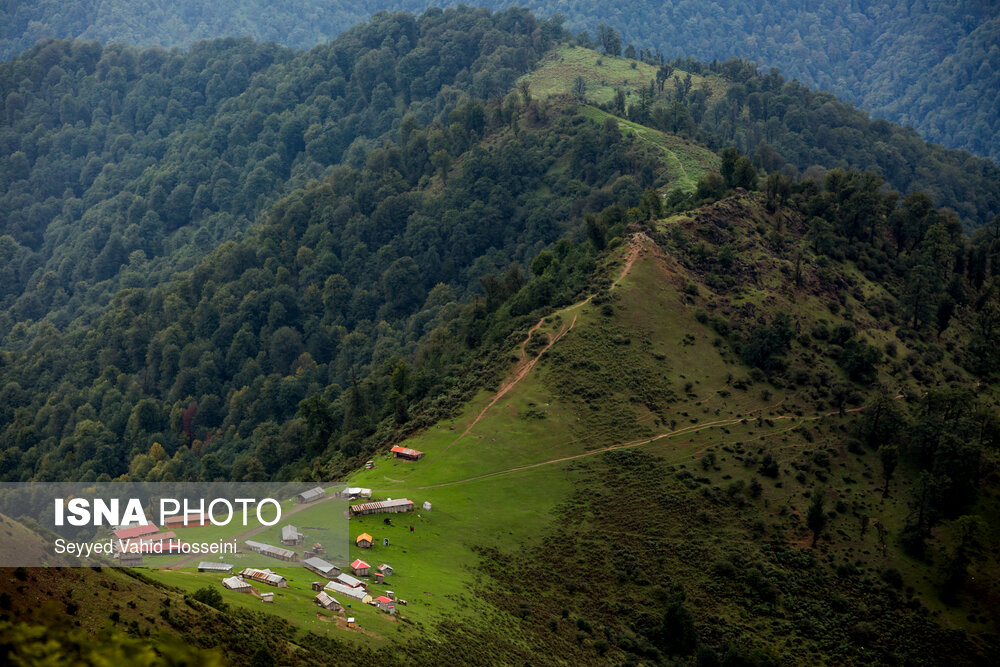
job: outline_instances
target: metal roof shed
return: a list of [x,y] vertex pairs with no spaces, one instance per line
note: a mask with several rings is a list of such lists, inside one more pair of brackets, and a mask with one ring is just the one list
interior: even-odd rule
[[321,487],[317,487],[301,493],[296,496],[296,501],[300,503],[306,503],[313,502],[320,499],[325,493],[324,489]]

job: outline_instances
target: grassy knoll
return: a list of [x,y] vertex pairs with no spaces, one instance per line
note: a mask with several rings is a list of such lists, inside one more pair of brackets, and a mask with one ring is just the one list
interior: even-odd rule
[[[586,100],[600,104],[611,103],[618,88],[622,88],[630,98],[639,87],[648,87],[650,80],[655,80],[657,68],[642,62],[619,57],[603,55],[595,51],[576,46],[562,46],[547,56],[535,70],[522,78],[529,81],[533,96],[548,97],[574,94],[574,84],[578,76],[583,78],[586,86]],[[710,92],[709,101],[713,103],[725,95],[725,83],[716,77],[691,74],[693,88],[706,87]],[[690,73],[675,69],[673,76],[683,78]],[[671,79],[667,84],[664,94],[671,92],[673,83]]]

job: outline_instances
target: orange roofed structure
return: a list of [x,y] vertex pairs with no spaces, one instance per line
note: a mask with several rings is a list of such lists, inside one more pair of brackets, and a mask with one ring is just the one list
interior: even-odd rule
[[414,461],[418,460],[424,456],[423,452],[414,449],[403,447],[397,445],[391,448],[394,458]]

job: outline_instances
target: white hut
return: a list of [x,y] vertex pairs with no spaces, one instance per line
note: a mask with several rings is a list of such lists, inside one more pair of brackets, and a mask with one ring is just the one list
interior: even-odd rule
[[234,576],[223,579],[222,583],[225,588],[241,593],[250,593],[253,588],[250,583],[237,576]]

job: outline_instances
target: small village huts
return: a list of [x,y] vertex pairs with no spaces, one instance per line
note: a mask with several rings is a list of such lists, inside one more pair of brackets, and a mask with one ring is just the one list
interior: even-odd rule
[[143,524],[121,529],[114,532],[115,538],[123,540],[132,539],[158,532],[159,527],[153,524]]
[[232,564],[221,562],[203,561],[198,564],[198,572],[232,572],[234,566]]
[[286,579],[282,576],[267,569],[246,568],[240,573],[240,577],[273,586],[287,589],[288,585]]
[[270,557],[285,561],[293,561],[297,559],[297,554],[291,550],[263,543],[250,540],[246,540],[245,543],[250,550]]
[[355,505],[350,508],[350,514],[353,516],[359,516],[383,513],[400,513],[413,511],[414,507],[413,501],[405,499],[400,499],[381,501],[377,501]]
[[223,579],[222,583],[225,588],[242,593],[249,593],[253,590],[251,584],[245,580],[237,576],[234,576]]
[[300,543],[303,539],[303,535],[295,526],[287,525],[282,527],[282,536],[281,540],[283,545],[290,546],[294,546]]
[[325,591],[321,591],[316,596],[316,602],[325,609],[333,611],[339,611],[342,609],[342,605]]
[[395,601],[386,596],[381,596],[374,598],[374,602],[379,609],[392,614],[396,612]]
[[323,497],[325,493],[322,487],[317,487],[301,493],[296,496],[296,502],[303,504],[313,502]]
[[370,565],[361,559],[357,559],[351,563],[351,567],[354,574],[358,576],[368,576],[370,569]]
[[414,449],[398,446],[392,446],[391,451],[395,459],[400,459],[414,461],[418,460],[424,456],[423,452]]
[[199,526],[203,526],[210,522],[208,517],[203,514],[199,513],[195,514],[179,515],[167,517],[164,522],[164,526],[170,528],[186,527]]
[[332,579],[341,573],[340,569],[331,563],[317,557],[310,557],[303,562],[305,566],[312,571],[322,576]]
[[353,588],[363,587],[365,586],[365,582],[345,573],[341,573],[334,578],[335,581],[341,584],[349,586]]

